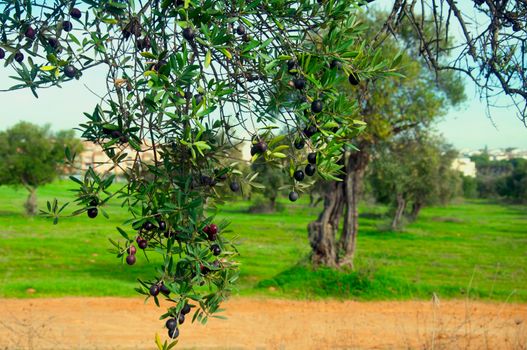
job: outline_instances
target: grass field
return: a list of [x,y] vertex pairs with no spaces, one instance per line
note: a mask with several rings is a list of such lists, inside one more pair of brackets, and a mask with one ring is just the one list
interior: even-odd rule
[[[309,207],[301,200],[294,204],[287,204],[285,212],[270,214],[246,214],[249,203],[241,202],[231,203],[223,209],[222,216],[232,221],[232,229],[238,234],[241,268],[239,294],[302,298],[353,298],[362,300],[379,299],[429,299],[434,292],[441,298],[455,298],[468,297],[506,301],[527,301],[527,208],[523,207],[474,201],[463,202],[449,206],[424,209],[418,221],[410,225],[402,232],[390,232],[382,229],[385,225],[384,208],[363,206],[361,212],[359,241],[355,271],[312,270],[307,263],[308,249],[306,225],[317,216],[319,209]],[[126,218],[117,203],[109,205],[110,220],[100,216],[93,221],[84,216],[62,220],[56,227],[44,218],[29,218],[24,216],[22,205],[26,195],[25,190],[0,187],[0,297],[34,297],[71,295],[84,296],[133,296],[137,278],[149,276],[155,267],[139,255],[138,263],[132,267],[123,264],[106,250],[111,247],[107,238],[120,239],[115,227]],[[39,205],[55,197],[63,201],[70,197],[71,182],[58,182],[39,189]]]

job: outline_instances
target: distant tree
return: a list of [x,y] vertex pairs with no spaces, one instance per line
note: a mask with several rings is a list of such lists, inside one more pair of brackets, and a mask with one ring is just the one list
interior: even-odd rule
[[266,186],[262,186],[261,191],[264,197],[268,200],[268,204],[263,208],[250,208],[254,211],[268,211],[272,212],[276,210],[276,201],[281,192],[280,188],[288,182],[285,172],[278,168],[271,165],[264,160],[259,158],[254,161],[251,166],[252,170],[256,173],[258,173],[258,182],[267,184]]
[[38,187],[53,181],[63,170],[65,157],[65,146],[69,148],[72,154],[81,151],[82,145],[79,139],[75,138],[73,130],[51,133],[49,126],[42,127],[25,122],[21,122],[6,130],[0,132],[0,185],[24,186],[29,193],[25,204],[26,214],[35,215],[37,211],[37,202],[36,191]]
[[476,178],[467,176],[462,176],[462,186],[463,196],[466,198],[478,198],[477,182]]
[[523,203],[527,203],[527,160],[523,159],[513,159],[509,161],[513,167],[513,169],[511,173],[497,181],[497,193],[502,196],[513,201]]
[[439,203],[444,205],[460,192],[461,178],[459,173],[451,168],[451,164],[457,153],[451,147],[438,138],[425,135],[399,137],[390,143],[383,144],[377,148],[376,157],[373,162],[370,179],[374,193],[378,200],[390,204],[393,208],[393,218],[390,227],[395,230],[401,226],[405,215],[409,221],[416,220],[422,208],[428,205]]

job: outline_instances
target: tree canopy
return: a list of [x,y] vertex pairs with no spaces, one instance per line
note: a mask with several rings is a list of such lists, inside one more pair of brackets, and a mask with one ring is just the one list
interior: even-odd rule
[[[161,254],[163,263],[150,278],[141,281],[139,292],[157,302],[161,290],[173,304],[161,317],[176,320],[193,309],[195,320],[206,322],[219,308],[220,303],[227,297],[237,276],[236,249],[227,238],[228,224],[215,219],[216,187],[222,182],[247,184],[253,177],[240,178],[233,164],[224,165],[219,158],[234,145],[247,139],[252,143],[254,156],[284,169],[299,168],[308,163],[304,152],[296,152],[294,146],[280,143],[286,137],[278,132],[284,126],[291,140],[302,138],[317,155],[317,176],[334,179],[340,169],[336,162],[342,153],[344,145],[364,124],[354,122],[358,106],[341,91],[342,83],[357,85],[396,74],[397,56],[387,58],[364,42],[364,29],[357,17],[360,1],[265,0],[220,2],[211,0],[63,1],[40,1],[0,0],[0,45],[3,58],[14,74],[16,82],[10,89],[29,88],[37,96],[40,88],[62,85],[73,79],[80,79],[94,67],[105,68],[107,91],[92,111],[86,112],[86,122],[81,125],[82,137],[99,145],[126,176],[126,185],[114,191],[112,176],[89,170],[78,183],[76,214],[86,213],[93,219],[109,200],[120,200],[128,210],[129,218],[118,230],[123,239],[119,242],[112,240],[116,256],[132,266],[136,260],[136,245],[145,252]],[[291,199],[305,188],[302,181],[291,179],[288,185]],[[292,99],[280,100],[278,86],[288,86]],[[180,331],[172,320],[167,326],[170,338],[176,338]],[[128,145],[132,148],[133,165],[126,162]],[[47,214],[56,220],[60,214],[52,208]],[[226,136],[225,143],[217,142],[220,133]]]
[[25,206],[28,214],[33,215],[37,212],[35,192],[37,187],[52,182],[64,170],[66,157],[64,151],[67,146],[73,153],[78,152],[82,149],[81,141],[75,137],[73,130],[52,133],[48,125],[42,127],[25,122],[20,122],[12,127],[0,132],[0,177],[0,185],[7,185],[22,186],[30,192]]

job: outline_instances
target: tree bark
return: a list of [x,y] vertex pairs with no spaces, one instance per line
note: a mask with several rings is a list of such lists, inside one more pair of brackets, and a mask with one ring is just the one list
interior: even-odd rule
[[417,218],[423,206],[421,202],[414,202],[412,205],[412,209],[410,214],[409,217],[411,221],[415,221]]
[[336,233],[342,212],[344,191],[343,190],[344,186],[342,182],[333,182],[330,186],[329,190],[324,194],[324,209],[316,221],[309,223],[308,228],[308,234],[309,240],[312,250],[312,262],[315,266],[324,265],[333,267],[337,265],[337,258],[338,254],[336,244]]
[[24,205],[26,211],[26,215],[33,216],[37,214],[37,203],[36,188],[32,187],[27,187],[27,188],[29,192],[27,199]]
[[402,194],[397,194],[397,206],[391,225],[391,230],[395,230],[399,227],[402,216],[403,216],[406,205],[406,201],[403,196]]
[[273,213],[275,211],[276,207],[276,197],[271,197],[270,199],[269,197],[270,203],[270,209]]
[[358,219],[358,204],[363,191],[363,182],[366,169],[370,159],[367,149],[364,146],[361,151],[353,152],[349,155],[346,167],[346,174],[344,182],[344,191],[345,195],[343,199],[345,206],[344,225],[343,223],[342,234],[339,242],[339,246],[343,252],[338,265],[343,265],[353,267],[353,261],[356,248],[356,242],[359,228]]

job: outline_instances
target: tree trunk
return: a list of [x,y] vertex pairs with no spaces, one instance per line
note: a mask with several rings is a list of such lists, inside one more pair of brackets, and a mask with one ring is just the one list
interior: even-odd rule
[[32,187],[27,187],[27,188],[29,192],[27,199],[24,205],[27,215],[33,216],[37,214],[37,203],[36,188]]
[[409,217],[412,222],[416,220],[423,206],[421,202],[414,202],[412,205],[412,209]]
[[397,194],[397,206],[391,225],[391,230],[395,230],[399,227],[402,216],[403,216],[406,205],[406,201],[403,196],[402,194]]
[[270,199],[270,209],[273,213],[275,211],[276,207],[276,197],[272,197],[268,199]]
[[363,182],[364,176],[369,160],[369,155],[366,149],[361,149],[361,151],[350,153],[346,167],[346,174],[344,182],[345,189],[344,190],[345,195],[343,199],[345,203],[345,212],[343,229],[339,244],[343,252],[342,257],[338,264],[353,267],[353,262],[359,226],[358,221],[358,205],[363,189]]
[[312,263],[316,266],[320,265],[333,266],[337,266],[337,253],[336,240],[335,236],[342,212],[343,204],[343,182],[333,182],[328,190],[324,195],[324,209],[316,221],[311,222],[308,226],[308,235],[312,251]]

